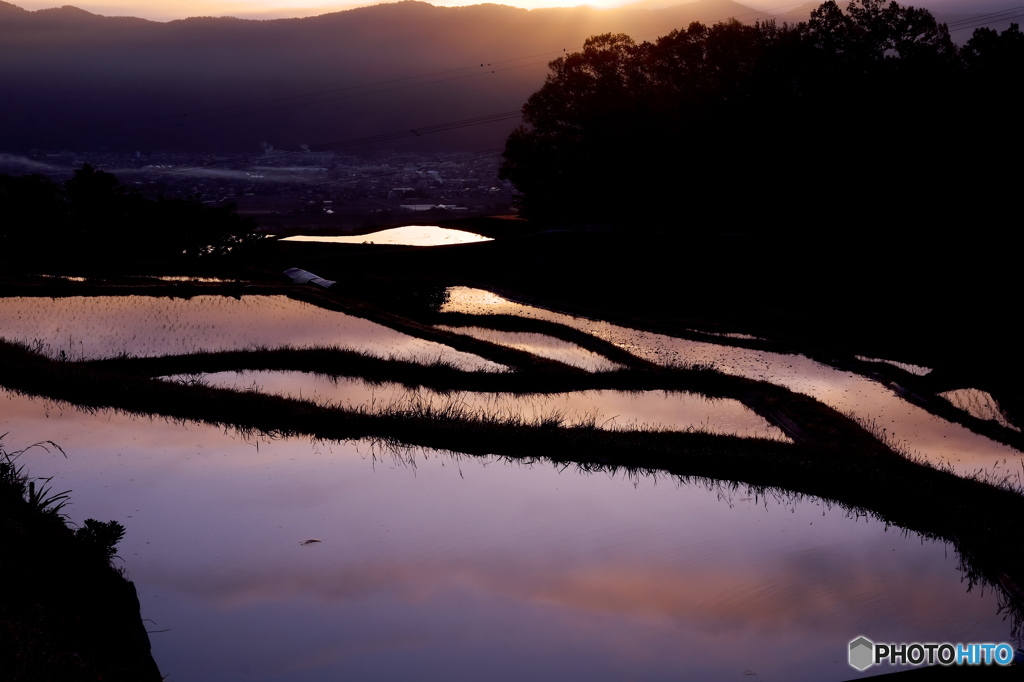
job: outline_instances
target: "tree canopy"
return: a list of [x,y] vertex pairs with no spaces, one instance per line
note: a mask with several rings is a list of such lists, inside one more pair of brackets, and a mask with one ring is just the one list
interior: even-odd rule
[[980,137],[984,130],[1010,130],[1022,81],[1022,35],[1016,24],[1002,33],[980,28],[962,49],[927,10],[874,0],[854,0],[844,11],[832,0],[814,9],[808,21],[793,25],[760,22],[749,26],[733,20],[709,26],[695,23],[650,42],[637,43],[624,34],[605,34],[588,38],[582,51],[552,61],[546,82],[523,106],[524,124],[507,139],[502,172],[523,194],[523,213],[533,218],[576,223],[611,223],[654,226],[668,220],[699,226],[762,221],[772,215],[803,225],[829,220],[896,222],[949,214],[950,200],[976,207],[993,188],[1006,188],[1021,175],[1017,164],[1006,174],[1001,143]]
[[149,199],[122,185],[114,175],[85,164],[61,185],[42,175],[0,176],[0,212],[4,217],[0,233],[0,252],[10,262],[47,263],[75,261],[84,267],[117,263],[122,266],[143,261],[185,261],[213,255],[223,255],[235,248],[256,239],[254,222],[236,215],[234,206],[208,207],[194,200],[161,198]]

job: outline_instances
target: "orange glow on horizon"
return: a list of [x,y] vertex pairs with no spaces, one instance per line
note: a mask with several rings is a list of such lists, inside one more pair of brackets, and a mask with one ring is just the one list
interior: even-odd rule
[[[155,0],[143,3],[138,0],[83,0],[59,3],[54,0],[16,0],[13,4],[31,11],[54,8],[66,3],[92,13],[107,16],[132,16],[160,22],[202,16],[230,16],[248,19],[267,19],[309,17],[383,3],[354,0]],[[588,5],[600,9],[613,8],[631,4],[638,0],[513,0],[495,3],[528,9],[534,9]],[[760,9],[790,9],[803,3],[784,0],[746,0],[738,4]],[[640,0],[640,6],[652,9],[700,1],[696,0]],[[436,0],[430,4],[449,7],[482,4],[474,0]]]

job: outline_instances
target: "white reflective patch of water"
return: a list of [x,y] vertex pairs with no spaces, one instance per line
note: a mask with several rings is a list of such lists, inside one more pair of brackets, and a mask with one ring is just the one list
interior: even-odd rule
[[998,403],[987,391],[971,388],[966,388],[940,393],[939,395],[947,400],[956,407],[979,419],[996,421],[1002,426],[1019,432],[1020,428],[1009,422],[998,407]]
[[71,490],[71,521],[118,519],[128,530],[117,552],[137,588],[160,670],[171,679],[195,682],[306,682],[347,679],[475,681],[673,679],[715,680],[745,677],[802,682],[850,679],[846,643],[861,633],[883,642],[996,642],[1008,640],[1009,629],[990,590],[966,592],[953,550],[872,521],[866,523],[813,500],[758,499],[743,491],[647,477],[640,478],[421,451],[403,456],[375,453],[368,443],[311,443],[304,439],[249,440],[220,427],[131,418],[112,411],[89,412],[0,391],[5,447],[11,451],[42,440],[56,440],[68,455],[33,449],[22,458],[32,476],[52,476],[54,490]]
[[284,238],[280,241],[335,243],[362,244],[362,243],[388,245],[431,246],[472,243],[492,240],[493,239],[468,232],[435,226],[413,225],[388,229],[361,235],[335,236],[301,235]]
[[438,324],[438,329],[467,335],[482,340],[531,353],[538,356],[558,361],[593,372],[613,371],[622,368],[619,364],[613,362],[601,355],[583,348],[573,343],[540,333],[524,332],[514,332],[476,327],[452,327]]
[[576,317],[510,301],[491,292],[464,287],[452,287],[442,311],[476,314],[507,314],[556,322],[590,333],[648,360],[666,365],[711,364],[724,373],[765,381],[805,394],[884,432],[885,436],[911,453],[938,465],[947,465],[963,475],[992,467],[995,461],[1019,461],[1023,455],[1013,448],[972,432],[965,427],[946,421],[899,397],[894,390],[855,373],[838,370],[803,356],[761,351],[689,340],[632,329],[602,321]]
[[712,332],[690,329],[689,331],[701,334],[726,338],[742,340],[763,340],[762,337],[758,337],[750,334],[734,332]]
[[395,410],[469,417],[498,418],[534,423],[546,420],[560,421],[566,425],[592,424],[605,429],[660,428],[672,430],[697,430],[715,433],[788,441],[788,437],[737,401],[729,399],[711,400],[692,393],[651,391],[631,393],[610,390],[524,395],[459,392],[444,394],[427,389],[408,389],[394,384],[374,385],[358,379],[334,379],[320,375],[285,371],[248,371],[174,376],[166,379],[189,383],[195,382],[215,387],[255,391],[311,401],[319,404],[363,409],[374,414]]
[[68,281],[83,282],[87,281],[87,278],[83,276],[54,275],[47,274],[38,275],[45,278],[58,279],[62,279]]
[[924,376],[931,372],[932,368],[891,360],[867,357],[859,355],[855,355],[856,359],[865,362],[877,362],[886,363],[918,376]]
[[135,296],[40,298],[22,297],[0,298],[0,337],[34,346],[52,358],[91,359],[122,355],[143,356],[286,347],[337,347],[362,351],[369,354],[427,363],[442,359],[468,370],[499,371],[503,366],[440,344],[413,337],[370,321],[327,310],[282,296],[246,296],[239,299],[221,296],[197,296],[189,299]]
[[211,283],[234,283],[241,280],[235,279],[229,279],[216,277],[194,276],[146,276],[151,279],[155,279],[163,281],[176,282],[188,282]]

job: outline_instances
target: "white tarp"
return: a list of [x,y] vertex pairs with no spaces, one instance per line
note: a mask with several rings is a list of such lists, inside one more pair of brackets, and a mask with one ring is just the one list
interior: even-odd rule
[[329,288],[336,283],[335,281],[327,280],[305,270],[294,268],[290,268],[283,273],[292,279],[293,283],[298,284],[312,283],[323,288]]

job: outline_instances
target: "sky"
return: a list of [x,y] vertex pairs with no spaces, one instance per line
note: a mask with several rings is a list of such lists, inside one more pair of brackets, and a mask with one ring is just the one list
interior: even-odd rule
[[[69,4],[94,13],[110,16],[133,16],[158,21],[166,21],[194,16],[232,16],[255,19],[311,16],[344,10],[375,2],[349,2],[344,0],[10,0],[14,4],[29,10],[35,10]],[[901,4],[938,9],[981,12],[1017,3],[1006,0],[904,0]],[[630,3],[634,0],[492,0],[500,4],[512,5],[529,9],[587,4],[598,7],[612,7]],[[808,0],[736,0],[740,4],[766,11],[784,11],[807,4]],[[451,6],[478,4],[479,0],[430,0],[434,5]],[[689,0],[654,0],[655,4],[667,5],[680,4]],[[848,3],[844,0],[838,0],[841,7]]]
[[[165,21],[193,16],[234,16],[244,18],[274,18],[311,16],[344,10],[367,4],[377,4],[377,2],[347,2],[343,0],[217,0],[151,0],[147,2],[136,0],[12,0],[12,4],[31,10],[70,4],[94,13],[112,16],[134,16],[159,21]],[[597,6],[614,6],[623,4],[623,0],[590,0],[586,3],[573,0],[517,0],[513,2],[498,2],[528,9],[586,4]],[[475,0],[439,0],[430,4],[450,6],[478,4]]]
[[[243,18],[262,19],[311,16],[344,10],[368,4],[378,4],[379,0],[364,1],[354,0],[7,0],[11,3],[30,10],[35,10],[70,4],[94,13],[110,16],[133,16],[159,21],[165,21],[195,16],[234,16]],[[561,7],[586,4],[597,7],[613,7],[631,3],[637,0],[492,0],[496,3],[531,9],[546,7]],[[788,9],[806,4],[809,0],[735,0],[741,4],[758,9]],[[442,6],[454,6],[479,4],[480,0],[427,0],[432,4]],[[694,0],[653,0],[655,5],[669,6]],[[920,5],[926,4],[918,0],[913,4]]]

